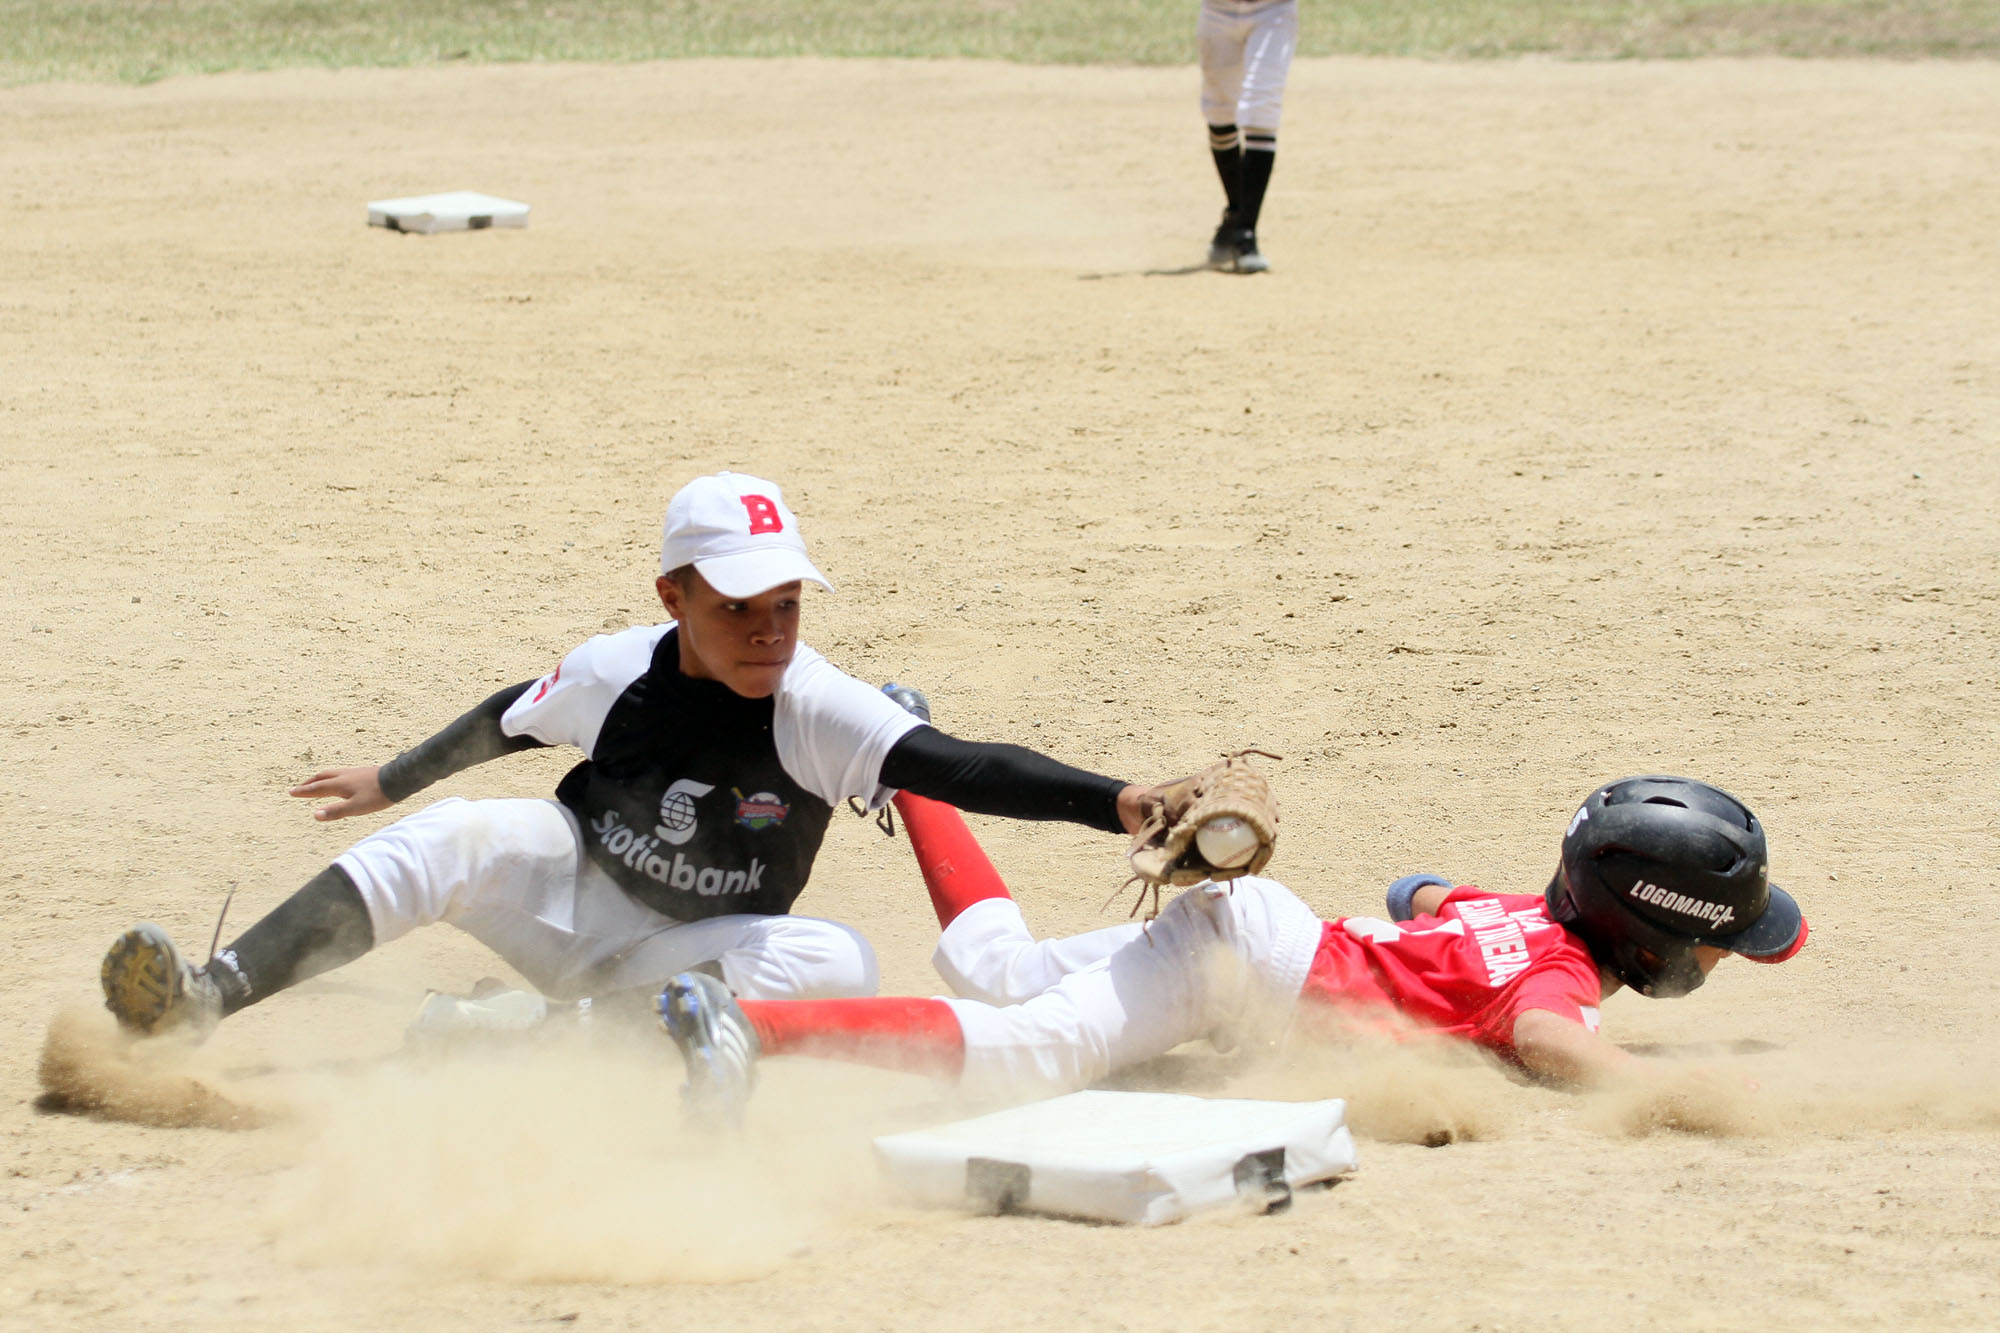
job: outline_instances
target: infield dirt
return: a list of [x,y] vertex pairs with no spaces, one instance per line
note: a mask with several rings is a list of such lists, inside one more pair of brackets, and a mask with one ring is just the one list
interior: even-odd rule
[[[1334,60],[1296,68],[1264,236],[1274,273],[1242,280],[1196,269],[1217,210],[1189,71],[801,61],[278,74],[0,92],[0,438],[8,544],[5,935],[0,1323],[25,1328],[1123,1328],[1989,1327],[2000,1320],[2000,963],[1995,962],[1995,603],[2000,565],[2000,85],[1990,64],[1435,64]],[[283,788],[322,765],[380,761],[599,630],[649,621],[658,516],[682,480],[726,465],[779,479],[839,593],[808,599],[806,638],[857,675],[924,686],[946,729],[1153,781],[1249,743],[1268,749],[1286,820],[1274,871],[1325,916],[1376,911],[1387,879],[1420,868],[1515,892],[1541,888],[1570,807],[1599,780],[1649,770],[1709,777],[1755,806],[1814,937],[1785,967],[1730,966],[1686,1001],[1610,1000],[1606,1031],[1678,1059],[1702,1052],[1761,1091],[1670,1111],[1525,1088],[1486,1066],[1366,1050],[1228,1078],[1225,1087],[1354,1098],[1361,1172],[1277,1218],[1221,1216],[1155,1232],[907,1211],[881,1195],[867,1136],[955,1113],[927,1083],[819,1065],[772,1063],[745,1141],[716,1150],[679,1130],[672,1054],[647,1042],[420,1063],[396,1055],[424,987],[463,989],[498,965],[450,929],[428,931],[235,1019],[184,1068],[134,1067],[93,1009],[97,959],[124,925],[154,918],[199,950],[231,885],[241,927],[381,819],[317,825]],[[889,992],[932,992],[931,921],[905,843],[843,818],[800,909],[855,922],[876,942]],[[1123,870],[1117,842],[1073,829],[976,822],[1039,930],[1088,929]],[[529,230],[417,239],[363,227],[366,200],[462,187],[530,201]],[[567,760],[533,753],[468,773],[429,795],[546,794]],[[44,1101],[40,1063],[54,1023],[52,1077],[87,1114]],[[1197,1051],[1176,1067],[1202,1087],[1218,1073]]]

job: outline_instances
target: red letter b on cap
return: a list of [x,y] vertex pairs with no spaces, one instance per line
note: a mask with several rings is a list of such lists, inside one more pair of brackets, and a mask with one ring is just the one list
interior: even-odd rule
[[783,523],[776,506],[768,497],[751,494],[740,497],[748,516],[749,534],[753,535],[783,531]]

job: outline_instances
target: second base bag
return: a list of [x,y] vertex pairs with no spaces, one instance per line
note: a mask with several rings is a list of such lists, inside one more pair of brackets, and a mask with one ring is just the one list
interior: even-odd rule
[[403,232],[426,235],[443,232],[527,227],[530,209],[528,204],[470,191],[455,192],[372,201],[368,205],[368,225]]
[[1020,1211],[1149,1226],[1174,1221],[1201,1209],[1241,1200],[1264,1212],[1282,1209],[1297,1186],[1335,1180],[1355,1169],[1356,1158],[1341,1099],[1304,1103],[1200,1098],[1183,1094],[1083,1091],[921,1131],[882,1136],[873,1141],[879,1162],[899,1194],[918,1202],[989,1212]]

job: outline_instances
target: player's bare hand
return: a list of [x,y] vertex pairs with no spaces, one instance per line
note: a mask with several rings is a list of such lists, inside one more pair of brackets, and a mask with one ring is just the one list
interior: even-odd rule
[[308,799],[334,797],[333,801],[314,810],[313,818],[324,821],[374,813],[388,808],[394,803],[383,794],[379,779],[379,766],[367,766],[322,770],[289,790],[291,796]]
[[1146,821],[1167,804],[1171,791],[1190,785],[1195,774],[1182,778],[1148,787],[1130,784],[1124,787],[1117,798],[1117,810],[1125,831],[1129,835],[1137,834]]
[[1117,811],[1125,832],[1129,835],[1135,835],[1144,823],[1149,813],[1161,803],[1162,795],[1171,784],[1163,784],[1152,787],[1143,787],[1136,784],[1127,784],[1120,792],[1117,798]]

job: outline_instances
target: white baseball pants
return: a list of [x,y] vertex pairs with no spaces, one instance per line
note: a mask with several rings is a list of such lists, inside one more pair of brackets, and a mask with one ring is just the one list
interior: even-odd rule
[[378,946],[433,922],[448,922],[487,945],[545,995],[562,1000],[662,983],[673,974],[713,960],[733,992],[750,999],[839,998],[874,995],[880,984],[873,949],[857,931],[836,922],[796,916],[729,915],[692,922],[677,922],[637,902],[586,858],[575,816],[553,799],[442,799],[361,840],[334,862],[353,880],[367,905]]
[[1322,923],[1296,896],[1276,881],[1245,876],[1225,885],[1205,884],[1178,895],[1148,928],[1132,923],[1061,940],[1035,941],[1012,899],[986,899],[965,910],[943,933],[934,959],[939,971],[965,998],[948,999],[965,1037],[965,1062],[961,1085],[971,1096],[1045,1095],[1088,1087],[1112,1071],[1165,1053],[1181,1043],[1218,1031],[1275,1036],[1289,1022],[1317,949]]
[[1275,135],[1280,123],[1284,90],[1297,40],[1298,23],[1297,0],[1203,0],[1197,23],[1197,41],[1203,82],[1201,104],[1206,123],[1264,130]]

